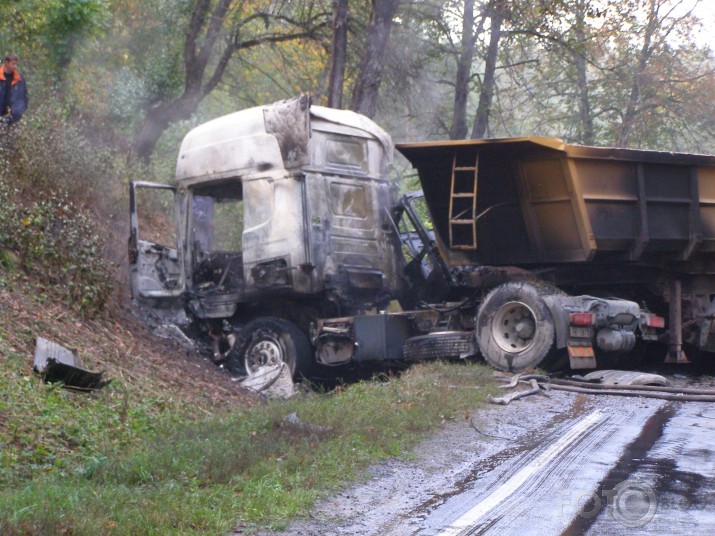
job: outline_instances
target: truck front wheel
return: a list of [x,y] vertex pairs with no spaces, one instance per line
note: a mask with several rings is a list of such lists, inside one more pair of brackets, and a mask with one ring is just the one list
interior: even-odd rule
[[250,322],[241,330],[230,356],[228,366],[235,373],[245,373],[250,376],[258,374],[283,363],[288,367],[293,377],[297,378],[308,373],[312,359],[312,351],[307,336],[293,323],[284,319],[276,317],[261,317]]
[[527,368],[537,366],[552,352],[555,338],[555,329],[552,317],[537,288],[528,283],[514,282],[495,287],[486,297],[477,314],[476,325],[479,349],[486,361],[497,369],[512,372],[518,372]]

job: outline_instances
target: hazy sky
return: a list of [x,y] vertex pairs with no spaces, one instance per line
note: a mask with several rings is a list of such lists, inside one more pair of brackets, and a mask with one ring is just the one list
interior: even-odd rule
[[701,0],[695,10],[695,14],[703,21],[704,28],[699,37],[703,42],[709,44],[711,50],[715,53],[715,0]]

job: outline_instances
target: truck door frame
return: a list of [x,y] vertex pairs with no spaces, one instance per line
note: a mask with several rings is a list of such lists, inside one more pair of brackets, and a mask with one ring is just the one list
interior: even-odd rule
[[[181,206],[177,188],[169,185],[138,181],[131,181],[130,186],[130,234],[128,248],[132,297],[142,304],[155,309],[165,309],[182,310],[186,288],[186,275],[183,249],[181,245],[180,220]],[[172,191],[174,200],[172,212],[176,242],[173,246],[154,243],[147,240],[142,240],[140,236],[137,197],[137,190],[141,188]]]

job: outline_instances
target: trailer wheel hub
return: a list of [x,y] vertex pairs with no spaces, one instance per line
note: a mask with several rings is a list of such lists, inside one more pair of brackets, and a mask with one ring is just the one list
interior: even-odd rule
[[518,353],[527,349],[533,341],[536,330],[536,316],[530,307],[523,303],[515,302],[509,302],[500,307],[495,316],[492,326],[492,335],[497,345],[506,352],[513,353]]

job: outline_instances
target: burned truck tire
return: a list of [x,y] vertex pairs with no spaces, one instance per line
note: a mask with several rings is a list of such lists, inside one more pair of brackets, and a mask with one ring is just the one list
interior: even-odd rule
[[312,360],[312,350],[307,336],[293,323],[284,319],[276,317],[261,317],[250,322],[241,330],[230,356],[228,365],[230,370],[236,373],[244,373],[250,376],[261,373],[262,370],[284,363],[288,366],[294,379],[308,374]]
[[446,331],[444,332],[436,332],[407,339],[403,347],[403,358],[408,362],[436,359],[447,359],[445,360],[457,359],[474,354],[474,335],[472,332],[454,331]]
[[536,287],[528,283],[513,282],[496,287],[486,297],[477,314],[476,323],[478,345],[481,353],[487,362],[497,369],[512,372],[517,372],[530,367],[534,367],[542,363],[553,350],[555,337],[555,326],[550,312]]

